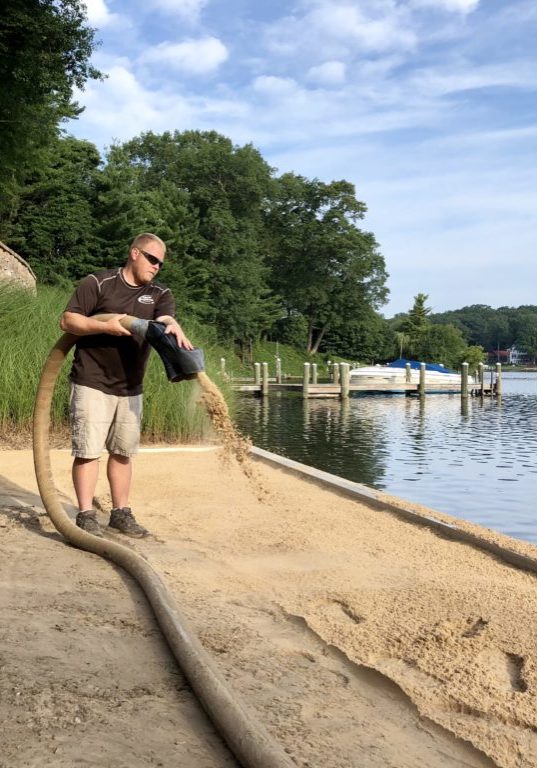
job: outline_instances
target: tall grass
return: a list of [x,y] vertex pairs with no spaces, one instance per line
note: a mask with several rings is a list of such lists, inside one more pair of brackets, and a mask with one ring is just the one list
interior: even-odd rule
[[[31,426],[35,396],[41,370],[52,347],[61,334],[58,321],[69,299],[69,291],[48,287],[39,287],[37,295],[0,285],[0,435],[28,432]],[[191,442],[205,439],[212,431],[204,410],[197,403],[199,392],[196,382],[168,383],[163,367],[156,353],[152,353],[145,381],[143,435],[146,440]],[[205,350],[207,372],[223,390],[227,399],[233,394],[219,379],[219,360],[226,352],[210,340],[210,335],[194,324],[190,329],[187,322],[186,329],[194,343]],[[71,352],[58,378],[51,411],[51,422],[53,430],[61,430],[68,426],[68,400],[69,386],[68,377],[72,356]]]

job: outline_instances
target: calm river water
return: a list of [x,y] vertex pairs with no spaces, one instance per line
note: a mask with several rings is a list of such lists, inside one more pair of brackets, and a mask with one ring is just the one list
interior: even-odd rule
[[459,395],[430,395],[421,400],[398,395],[354,396],[346,403],[330,400],[304,400],[295,394],[273,394],[264,402],[257,398],[241,397],[238,405],[237,422],[242,431],[251,437],[255,445],[346,478],[475,522],[521,539],[537,542],[537,512],[535,502],[537,486],[537,373],[503,373],[503,400],[470,398],[463,409]]

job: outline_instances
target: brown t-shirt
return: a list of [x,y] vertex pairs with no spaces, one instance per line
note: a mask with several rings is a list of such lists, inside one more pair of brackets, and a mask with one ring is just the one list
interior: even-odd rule
[[[106,333],[78,337],[70,378],[72,382],[93,388],[109,394],[125,396],[140,394],[143,390],[143,379],[150,350],[148,343],[137,337],[113,336]],[[125,314],[148,320],[153,320],[164,315],[174,316],[175,308],[174,298],[169,289],[154,283],[141,286],[133,286],[126,282],[120,268],[91,274],[81,281],[70,300],[65,311],[91,316],[103,313]]]

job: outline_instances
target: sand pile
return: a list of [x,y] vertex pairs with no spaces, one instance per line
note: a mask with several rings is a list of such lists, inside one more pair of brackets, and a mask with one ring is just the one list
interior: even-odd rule
[[[275,503],[268,513],[235,461],[223,472],[216,452],[143,453],[137,458],[132,501],[135,514],[156,536],[133,544],[164,577],[203,643],[214,656],[227,679],[301,768],[456,768],[535,768],[537,757],[537,577],[507,565],[487,553],[441,537],[432,532],[262,464],[255,466]],[[214,738],[191,708],[179,723],[185,685],[173,671],[166,650],[133,582],[101,559],[66,546],[43,521],[12,511],[17,503],[38,508],[29,452],[3,452],[0,463],[9,493],[0,499],[0,606],[4,628],[1,657],[0,714],[3,724],[2,768],[32,765],[71,766],[83,755],[93,756],[95,765],[166,765],[230,766],[227,755],[202,753],[203,737]],[[52,452],[55,485],[72,502],[69,452]],[[108,493],[104,473],[97,493]],[[193,728],[202,740],[192,744]]]

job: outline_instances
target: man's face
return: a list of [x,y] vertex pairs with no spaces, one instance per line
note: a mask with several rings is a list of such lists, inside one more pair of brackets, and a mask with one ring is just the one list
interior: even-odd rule
[[148,284],[156,277],[161,267],[165,257],[164,249],[157,241],[150,241],[142,246],[132,248],[131,255],[132,270],[138,284]]

